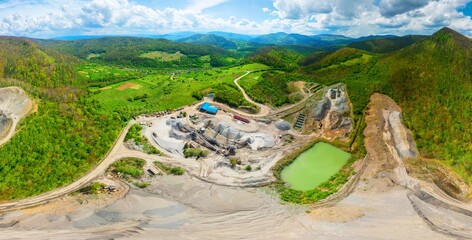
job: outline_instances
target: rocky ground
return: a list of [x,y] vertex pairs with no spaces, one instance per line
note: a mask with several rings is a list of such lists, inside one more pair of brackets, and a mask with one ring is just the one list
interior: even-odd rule
[[5,88],[0,88],[0,145],[2,145],[6,142],[13,136],[15,131],[16,125],[19,121],[33,110],[34,104],[25,92],[21,88],[15,87],[9,87]]

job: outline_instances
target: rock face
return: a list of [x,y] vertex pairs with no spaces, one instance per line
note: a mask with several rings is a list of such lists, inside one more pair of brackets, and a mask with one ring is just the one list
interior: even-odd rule
[[7,141],[9,137],[13,136],[11,129],[16,127],[16,123],[22,118],[26,116],[33,108],[33,102],[29,98],[25,92],[21,89],[17,87],[8,87],[6,88],[0,88],[0,145]]
[[0,110],[0,139],[3,139],[7,134],[11,126],[12,122],[13,121],[9,118],[7,116],[4,112]]
[[394,111],[389,113],[383,113],[388,114],[387,118],[389,123],[391,127],[391,133],[393,137],[395,145],[396,151],[397,149],[398,155],[402,158],[413,158],[419,156],[414,142],[411,136],[413,134],[407,132],[407,129],[403,126],[401,122],[402,118],[400,111]]
[[325,118],[328,112],[331,107],[331,101],[325,96],[323,96],[322,100],[319,101],[315,107],[314,112],[314,118],[319,121]]
[[322,122],[323,128],[330,130],[345,129],[350,132],[352,125],[352,120],[350,116],[350,110],[349,101],[346,94],[346,88],[342,83],[337,85],[333,86],[326,90],[322,98],[316,105],[313,110],[315,120]]
[[430,170],[433,177],[433,182],[450,196],[462,201],[468,201],[471,193],[469,187],[466,182],[462,180],[459,176],[455,176],[455,174],[450,172],[445,169],[441,168],[433,168],[428,170]]
[[18,118],[22,118],[31,111],[33,105],[32,101],[28,98],[27,94],[21,89],[17,87],[10,87],[6,88],[0,88],[0,108],[8,117],[12,117],[12,114]]
[[[411,179],[404,169],[403,160],[410,158],[417,158],[419,155],[411,131],[402,124],[402,110],[392,99],[387,96],[379,94],[373,94],[370,99],[369,109],[367,112],[365,119],[367,126],[364,131],[365,139],[365,144],[369,157],[370,162],[365,172],[365,177],[371,177],[381,172],[389,173],[398,184],[415,188],[416,184],[410,182]],[[454,173],[447,169],[426,164],[423,166],[426,170],[428,175],[428,182],[432,182],[451,197],[464,201],[467,201],[471,194],[467,183]]]

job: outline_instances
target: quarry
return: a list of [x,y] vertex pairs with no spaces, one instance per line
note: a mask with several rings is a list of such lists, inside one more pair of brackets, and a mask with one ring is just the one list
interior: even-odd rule
[[[251,114],[237,112],[232,109],[221,104],[208,101],[181,108],[177,111],[157,117],[149,116],[141,116],[136,119],[144,128],[143,133],[150,143],[160,150],[166,156],[176,159],[176,163],[187,161],[194,161],[201,166],[189,171],[205,181],[223,185],[250,187],[266,185],[274,181],[271,169],[278,161],[289,153],[311,141],[323,137],[327,139],[341,138],[346,140],[352,129],[350,104],[345,91],[345,86],[341,84],[332,86],[323,88],[308,96],[299,104],[283,110],[272,110],[265,116],[252,117]],[[188,152],[198,152],[202,155],[188,157]],[[298,107],[299,111],[291,112]]]
[[[434,180],[420,180],[409,175],[413,171],[404,162],[419,155],[411,133],[402,123],[401,109],[387,96],[374,93],[365,120],[368,126],[364,131],[367,155],[351,165],[355,172],[338,192],[316,203],[303,206],[282,204],[271,187],[264,187],[276,181],[272,169],[278,162],[314,140],[329,140],[346,141],[353,130],[352,109],[344,84],[322,87],[306,95],[303,100],[288,107],[272,109],[264,116],[247,114],[215,102],[206,101],[172,110],[139,116],[128,124],[102,163],[90,173],[72,184],[52,192],[16,202],[0,204],[0,211],[9,211],[0,215],[0,226],[8,236],[28,237],[30,233],[41,238],[55,239],[61,232],[61,239],[120,238],[152,238],[157,235],[164,239],[218,238],[222,236],[236,236],[251,239],[271,239],[283,237],[289,239],[315,238],[324,239],[402,239],[448,239],[472,237],[469,227],[472,222],[471,206],[449,195],[466,196],[469,190],[452,177],[446,184],[451,189],[457,189],[450,193],[438,187]],[[350,154],[322,141],[299,154],[294,163],[287,166],[282,174],[286,187],[305,191],[329,179],[349,160]],[[144,168],[150,174],[144,178],[150,185],[145,189],[133,187],[103,172],[113,163],[127,157],[136,157],[145,160]],[[150,144],[160,150],[160,155],[147,154],[124,143],[126,130],[137,124],[142,126],[142,134]],[[31,110],[31,100],[11,97],[1,99],[21,110],[3,112],[3,127]],[[99,181],[114,189],[113,193],[93,197],[85,195],[65,195],[79,189],[92,181]],[[182,176],[168,176],[154,165],[155,161],[185,169],[187,173]],[[310,162],[316,159],[317,163],[312,166],[303,165],[303,161]],[[307,183],[314,171],[318,175]],[[367,230],[375,227],[378,231]]]

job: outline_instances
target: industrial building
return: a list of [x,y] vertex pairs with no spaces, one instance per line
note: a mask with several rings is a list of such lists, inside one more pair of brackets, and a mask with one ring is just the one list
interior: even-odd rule
[[215,115],[218,111],[218,107],[214,106],[213,106],[208,102],[204,102],[200,107],[200,111],[203,112]]

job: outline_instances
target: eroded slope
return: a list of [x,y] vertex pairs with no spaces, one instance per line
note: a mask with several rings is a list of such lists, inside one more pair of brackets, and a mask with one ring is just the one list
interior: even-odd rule
[[33,103],[26,93],[20,88],[16,87],[8,87],[6,88],[0,88],[0,145],[4,144],[7,141],[13,136],[16,125],[19,121],[21,119],[31,112],[33,108]]

